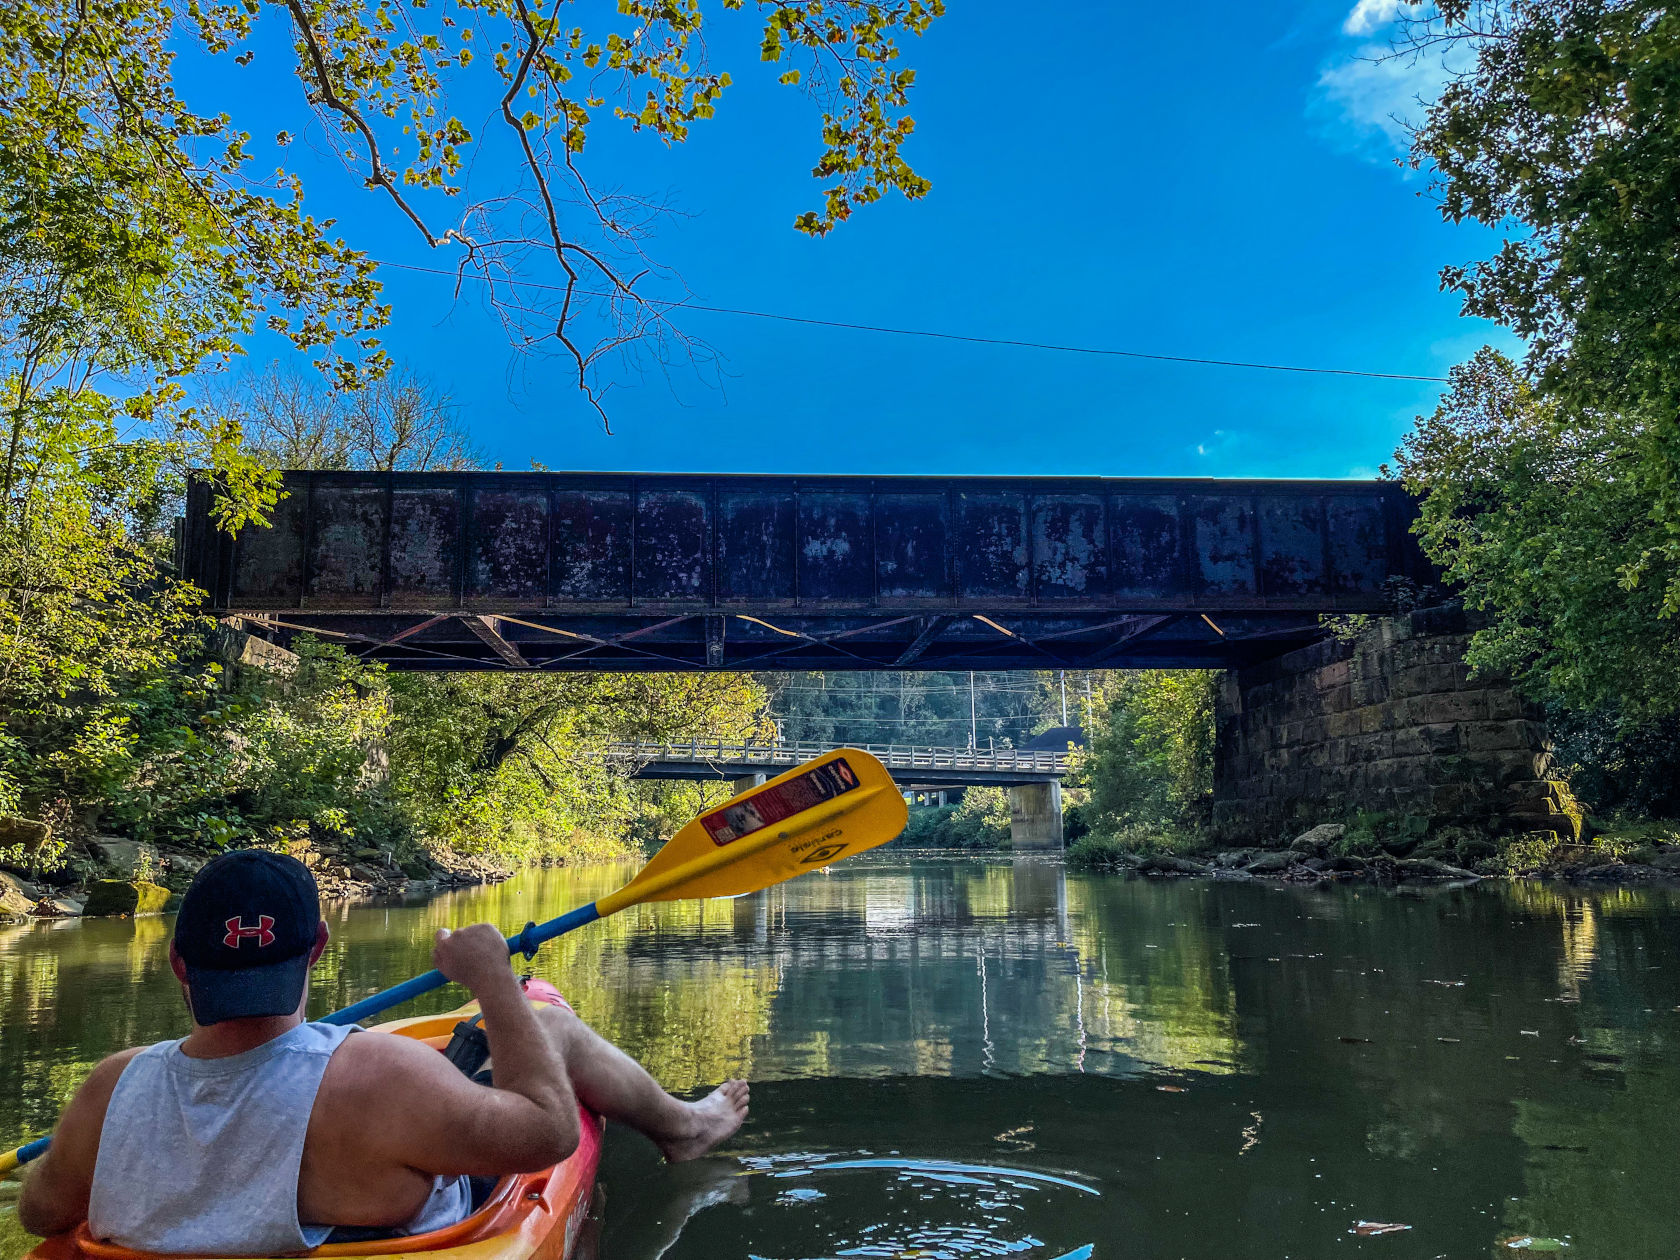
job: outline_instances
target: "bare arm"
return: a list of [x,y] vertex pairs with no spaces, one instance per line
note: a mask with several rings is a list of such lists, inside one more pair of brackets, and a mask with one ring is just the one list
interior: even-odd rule
[[70,1230],[86,1218],[101,1132],[108,1104],[122,1071],[140,1049],[127,1050],[103,1060],[84,1081],[61,1116],[48,1151],[28,1168],[18,1201],[17,1213],[20,1224],[30,1233],[49,1237]]
[[494,1063],[495,1087],[473,1084],[435,1050],[400,1036],[360,1035],[350,1038],[333,1061],[344,1058],[343,1079],[335,1083],[336,1109],[342,1116],[380,1116],[379,1125],[357,1125],[356,1138],[380,1157],[429,1174],[495,1176],[541,1170],[571,1155],[580,1136],[577,1104],[560,1048],[545,1033],[512,972],[504,938],[494,927],[483,924],[440,935],[433,959],[448,977],[466,985],[480,1002]]

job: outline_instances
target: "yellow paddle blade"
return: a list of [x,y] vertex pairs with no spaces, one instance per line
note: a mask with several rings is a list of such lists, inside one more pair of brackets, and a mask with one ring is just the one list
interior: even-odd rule
[[887,843],[901,833],[907,821],[907,805],[887,770],[874,756],[857,749],[842,747],[795,768],[716,807],[685,825],[625,887],[595,903],[603,917],[628,905],[644,902],[743,895]]

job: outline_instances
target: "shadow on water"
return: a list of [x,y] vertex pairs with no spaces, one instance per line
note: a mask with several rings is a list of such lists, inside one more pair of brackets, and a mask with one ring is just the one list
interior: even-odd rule
[[[741,1074],[753,1080],[753,1114],[740,1139],[717,1158],[670,1169],[633,1133],[608,1133],[601,1259],[881,1256],[910,1260],[995,1256],[1257,1257],[1510,1255],[1509,1238],[1567,1241],[1570,1256],[1621,1259],[1680,1255],[1680,1217],[1671,1208],[1680,1148],[1680,902],[1671,889],[1581,891],[1523,884],[1416,893],[1069,876],[1057,864],[943,860],[889,852],[749,898],[635,909],[553,943],[534,964],[596,1026],[681,1092]],[[94,1061],[117,1047],[180,1034],[182,1010],[166,960],[167,920],[39,924],[0,932],[0,1129],[20,1137],[42,1131]],[[594,898],[623,882],[626,870],[544,871],[415,905],[337,907],[312,1009],[323,1012],[424,968],[435,928],[484,918],[512,928]],[[13,1260],[27,1245],[0,1196],[0,1260]],[[1362,1221],[1412,1227],[1371,1238],[1354,1233]],[[441,1009],[459,998],[434,994],[421,1008]]]

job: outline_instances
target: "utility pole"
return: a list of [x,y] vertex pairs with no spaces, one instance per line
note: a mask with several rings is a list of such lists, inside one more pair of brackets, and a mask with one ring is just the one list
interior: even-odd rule
[[1059,670],[1058,675],[1060,690],[1061,716],[1061,725],[1065,727],[1068,723],[1067,693],[1066,686],[1065,670]]
[[1093,701],[1090,671],[1086,670],[1084,685],[1086,715],[1085,734],[1088,741],[1090,739],[1094,721]]
[[971,727],[969,748],[973,749],[977,748],[977,732],[975,686],[975,676],[974,671],[968,671],[968,677],[970,696],[970,717]]

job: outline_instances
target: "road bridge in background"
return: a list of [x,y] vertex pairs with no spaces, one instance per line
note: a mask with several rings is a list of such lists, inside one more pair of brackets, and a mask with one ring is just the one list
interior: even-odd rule
[[586,473],[288,472],[272,524],[228,537],[213,526],[213,483],[201,475],[191,482],[176,551],[182,573],[209,593],[209,610],[278,645],[310,632],[399,670],[979,670],[1133,667],[1242,667],[1316,640],[1321,613],[1378,613],[1391,607],[1393,584],[1434,580],[1407,529],[1416,509],[1397,484],[1371,481],[1247,481],[1139,479],[705,476]]
[[[867,744],[859,746],[885,764],[899,787],[910,794],[981,785],[1008,788],[1011,811],[1012,847],[1017,850],[1061,850],[1063,843],[1061,780],[1069,771],[1070,755],[1065,749],[993,749]],[[619,742],[609,746],[608,757],[631,764],[633,779],[731,780],[737,791],[745,791],[790,768],[830,751],[832,746],[813,742],[776,744],[718,741],[681,743]]]
[[[908,745],[866,744],[856,745],[881,760],[900,787],[909,790],[931,790],[971,786],[1010,786],[1058,781],[1069,772],[1069,755],[1065,750],[979,749]],[[772,744],[732,741],[691,741],[686,743],[622,742],[610,745],[608,756],[635,766],[631,777],[642,779],[743,780],[754,775],[773,776],[832,750],[833,745],[811,742]]]

